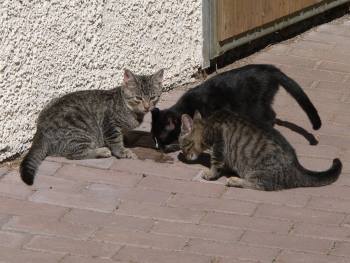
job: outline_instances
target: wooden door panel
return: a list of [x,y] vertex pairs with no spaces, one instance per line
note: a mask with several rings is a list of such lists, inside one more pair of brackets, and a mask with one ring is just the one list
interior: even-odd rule
[[321,0],[217,0],[217,28],[218,40],[221,41],[228,39],[245,32],[266,24],[283,17],[301,10],[323,1]]

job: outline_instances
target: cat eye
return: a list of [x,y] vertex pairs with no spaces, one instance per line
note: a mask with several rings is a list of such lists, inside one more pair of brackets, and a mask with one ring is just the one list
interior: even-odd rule
[[149,99],[152,101],[159,99],[159,96],[153,96]]

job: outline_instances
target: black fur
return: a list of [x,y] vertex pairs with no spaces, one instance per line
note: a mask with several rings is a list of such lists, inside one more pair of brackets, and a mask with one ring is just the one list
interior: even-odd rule
[[155,109],[152,112],[152,135],[161,148],[176,141],[180,133],[181,123],[181,114],[189,114],[192,118],[197,108],[204,118],[212,114],[215,110],[228,109],[250,118],[255,122],[259,122],[272,127],[275,123],[276,114],[272,108],[272,103],[280,85],[284,87],[289,94],[293,96],[309,117],[314,129],[319,129],[321,126],[321,121],[317,111],[307,96],[299,85],[273,65],[248,65],[243,67],[231,70],[218,75],[210,79],[188,91],[171,108],[163,110]]

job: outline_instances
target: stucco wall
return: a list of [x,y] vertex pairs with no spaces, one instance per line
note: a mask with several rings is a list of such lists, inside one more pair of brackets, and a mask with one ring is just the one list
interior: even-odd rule
[[201,0],[182,1],[178,0],[165,1],[145,0],[63,0],[48,1],[44,0],[29,1],[25,0],[1,0],[0,6],[0,161],[28,148],[35,129],[35,121],[40,111],[49,100],[75,90],[88,89],[104,89],[113,88],[121,82],[123,68],[127,67],[139,73],[149,73],[165,67],[165,83],[166,89],[192,80],[191,76],[202,63]]

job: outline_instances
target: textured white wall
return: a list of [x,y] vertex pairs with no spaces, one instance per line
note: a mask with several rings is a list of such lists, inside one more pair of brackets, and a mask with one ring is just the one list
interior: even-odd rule
[[177,0],[162,1],[148,0],[33,0],[0,0],[0,161],[28,148],[35,129],[35,121],[40,111],[49,100],[75,90],[88,89],[110,89],[121,83],[122,70],[125,66],[138,73],[149,73],[165,67],[165,86],[168,88],[191,81],[191,76],[201,64],[202,60],[201,0]]

